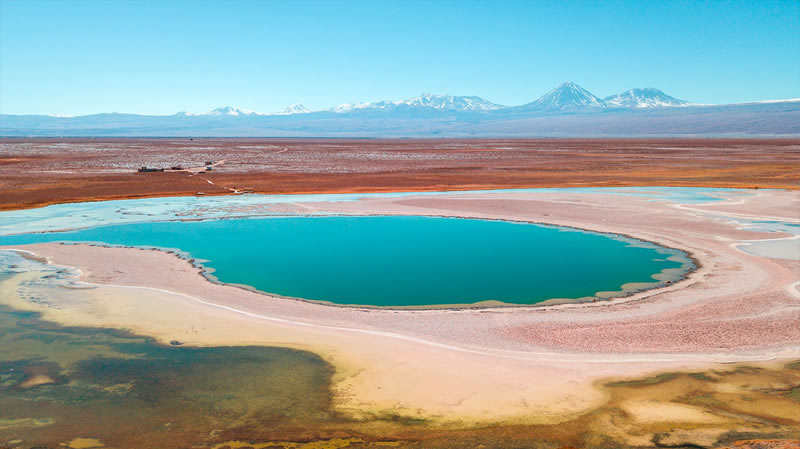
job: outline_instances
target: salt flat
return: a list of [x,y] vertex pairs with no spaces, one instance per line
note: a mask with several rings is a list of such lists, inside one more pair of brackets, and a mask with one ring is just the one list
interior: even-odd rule
[[[401,214],[486,218],[547,223],[622,234],[687,251],[700,267],[686,279],[671,285],[622,298],[583,304],[553,304],[543,307],[503,309],[406,311],[337,307],[266,295],[235,287],[211,283],[189,262],[174,255],[158,251],[78,245],[40,244],[15,248],[47,259],[49,263],[77,268],[75,283],[94,287],[81,291],[46,286],[57,308],[27,303],[15,293],[22,285],[12,279],[4,283],[4,303],[43,312],[45,318],[67,324],[126,328],[164,341],[179,340],[190,345],[258,344],[297,348],[319,353],[336,368],[337,409],[356,414],[385,410],[442,420],[505,421],[536,423],[561,422],[603,404],[604,394],[594,386],[598,380],[646,375],[666,370],[707,369],[735,362],[772,363],[800,358],[800,300],[788,287],[800,280],[800,261],[749,254],[737,248],[739,243],[791,235],[741,225],[741,219],[762,217],[797,224],[798,192],[774,190],[714,192],[721,201],[681,204],[654,193],[589,192],[565,190],[380,196],[347,201],[308,198],[303,203],[281,203],[275,212],[286,214]],[[187,334],[187,329],[204,329]]]

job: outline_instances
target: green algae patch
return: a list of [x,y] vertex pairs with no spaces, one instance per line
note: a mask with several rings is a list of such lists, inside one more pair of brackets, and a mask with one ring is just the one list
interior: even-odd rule
[[90,435],[110,447],[143,447],[184,447],[189,442],[202,444],[227,430],[256,424],[280,431],[336,420],[330,411],[330,389],[331,367],[315,355],[307,352],[267,347],[222,347],[200,348],[164,346],[151,339],[111,330],[57,326],[38,319],[35,314],[14,311],[0,306],[0,430],[0,441],[24,440],[26,447],[72,441]]

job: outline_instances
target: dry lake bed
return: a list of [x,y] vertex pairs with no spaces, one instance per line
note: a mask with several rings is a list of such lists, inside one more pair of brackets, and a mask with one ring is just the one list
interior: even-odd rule
[[10,447],[144,447],[210,447],[686,447],[767,447],[790,447],[800,436],[800,249],[800,195],[792,190],[639,187],[635,188],[571,188],[415,193],[179,197],[64,204],[0,213],[0,341],[0,402],[0,443]]

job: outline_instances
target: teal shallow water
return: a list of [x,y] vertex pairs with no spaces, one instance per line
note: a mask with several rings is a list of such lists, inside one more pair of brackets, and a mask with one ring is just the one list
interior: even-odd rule
[[532,304],[555,298],[575,298],[590,297],[601,291],[618,291],[625,283],[655,283],[653,276],[665,269],[689,268],[690,263],[681,252],[627,239],[563,228],[519,223],[466,219],[419,217],[332,217],[328,216],[180,222],[161,222],[114,225],[60,233],[28,234],[0,237],[0,246],[51,241],[98,242],[114,245],[176,249],[203,262],[221,282],[247,285],[262,291],[281,295],[336,303],[384,306],[413,306],[472,303],[489,300],[515,304]]

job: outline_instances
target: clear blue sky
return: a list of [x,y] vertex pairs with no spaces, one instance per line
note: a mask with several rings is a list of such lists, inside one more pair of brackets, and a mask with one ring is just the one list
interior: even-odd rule
[[73,115],[116,111],[167,115],[181,110],[203,112],[225,104],[263,112],[277,111],[296,101],[310,108],[324,108],[342,103],[406,98],[425,92],[480,96],[501,104],[514,105],[530,102],[562,81],[572,80],[601,97],[633,87],[657,87],[676,97],[706,104],[800,97],[800,1],[540,1],[422,2],[362,1],[282,2],[277,0],[252,2],[0,0],[0,113],[39,113]]

